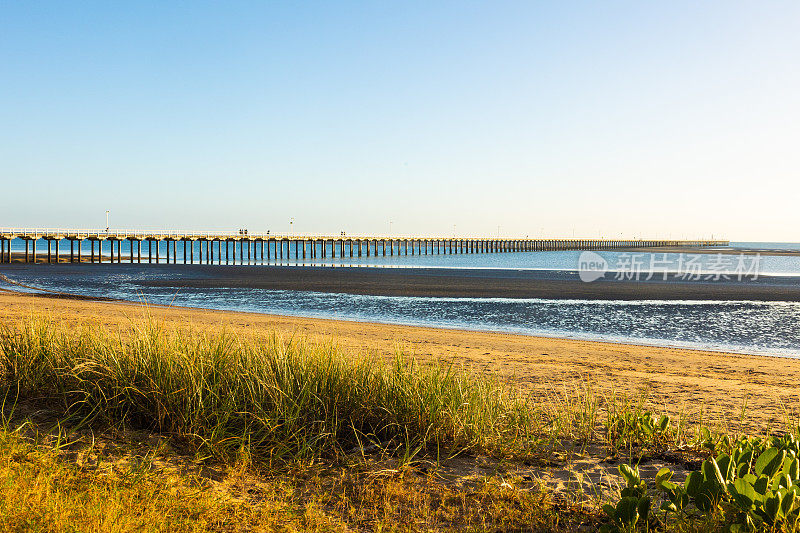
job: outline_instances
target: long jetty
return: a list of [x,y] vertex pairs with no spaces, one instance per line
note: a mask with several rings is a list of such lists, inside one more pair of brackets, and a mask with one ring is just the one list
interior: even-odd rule
[[[358,235],[302,235],[238,232],[200,232],[54,229],[0,228],[0,262],[12,261],[11,242],[18,239],[24,242],[24,253],[20,252],[18,259],[28,262],[66,262],[119,263],[125,260],[131,263],[186,263],[227,264],[240,262],[294,260],[345,257],[446,254],[475,254],[575,250],[608,250],[633,248],[686,247],[708,247],[727,246],[730,242],[719,240],[642,240],[493,238],[481,237],[433,237]],[[37,242],[46,242],[46,253],[39,254]],[[69,241],[69,253],[59,247],[62,241]],[[126,242],[127,254],[123,259],[122,242]],[[142,252],[142,243],[147,243],[145,257]],[[104,255],[102,246],[105,242],[108,253]],[[85,249],[85,242],[89,243],[88,258]]]

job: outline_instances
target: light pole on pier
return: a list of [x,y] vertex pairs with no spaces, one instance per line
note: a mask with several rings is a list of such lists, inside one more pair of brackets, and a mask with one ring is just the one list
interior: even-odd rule
[[289,221],[289,235],[293,234],[292,233],[294,219],[292,216]]
[[108,210],[106,210],[106,220],[107,224],[106,228],[106,232],[108,235],[110,228],[109,219],[109,215],[110,211]]

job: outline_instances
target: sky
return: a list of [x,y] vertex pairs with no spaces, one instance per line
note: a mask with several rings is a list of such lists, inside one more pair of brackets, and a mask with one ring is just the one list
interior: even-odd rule
[[7,2],[0,2],[0,227],[104,228],[108,209],[112,228],[136,229],[289,231],[295,232],[556,237],[724,238],[736,241],[800,242],[800,2],[443,1],[439,2]]

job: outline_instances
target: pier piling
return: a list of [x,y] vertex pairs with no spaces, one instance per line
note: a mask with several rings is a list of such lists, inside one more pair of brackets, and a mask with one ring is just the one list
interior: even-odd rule
[[[222,246],[225,245],[225,264],[237,264],[236,245],[238,241],[240,264],[264,264],[265,248],[267,264],[271,262],[273,251],[275,262],[291,261],[293,242],[295,262],[328,257],[327,245],[330,241],[332,259],[341,258],[365,255],[369,257],[404,255],[435,255],[507,253],[567,250],[609,250],[669,247],[706,247],[729,246],[728,240],[653,240],[539,239],[462,238],[456,236],[447,238],[375,236],[346,237],[342,234],[338,236],[272,236],[268,234],[239,234],[180,232],[130,232],[95,230],[56,230],[0,228],[0,264],[16,260],[39,263],[37,244],[40,240],[46,241],[46,263],[82,262],[82,246],[84,241],[89,241],[89,263],[103,263],[103,243],[108,242],[110,263],[122,263],[122,241],[128,242],[128,263],[142,262],[142,241],[148,241],[147,263],[161,263],[160,242],[166,242],[166,263],[178,264],[178,241],[183,241],[183,263],[195,264],[194,252],[196,242],[200,264],[215,264],[222,264]],[[11,254],[12,242],[19,238],[24,244],[24,252],[17,260]],[[69,260],[62,258],[60,244],[63,239],[70,242]]]

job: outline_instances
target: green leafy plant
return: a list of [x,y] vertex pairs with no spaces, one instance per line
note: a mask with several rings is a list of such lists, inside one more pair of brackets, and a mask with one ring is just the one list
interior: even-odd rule
[[649,411],[642,412],[638,408],[610,414],[608,425],[608,440],[614,448],[622,447],[629,448],[635,447],[644,448],[662,448],[668,443],[674,441],[670,418],[666,414],[657,417]]
[[623,464],[619,466],[619,471],[626,484],[621,493],[621,498],[615,507],[609,504],[603,506],[604,511],[612,521],[611,525],[606,524],[601,528],[601,532],[612,533],[622,532],[627,533],[637,531],[637,524],[643,524],[645,531],[649,530],[648,521],[651,504],[651,499],[647,494],[647,485],[641,478],[638,467]]
[[[800,445],[793,435],[765,438],[743,437],[733,442],[727,441],[732,451],[704,460],[699,470],[690,472],[683,483],[673,482],[673,471],[664,467],[656,474],[655,487],[662,497],[659,509],[664,512],[664,525],[668,523],[670,514],[677,519],[694,518],[709,519],[719,515],[732,531],[743,531],[795,529],[800,519]],[[643,497],[647,487],[639,481],[639,493],[631,493],[631,467],[623,464],[619,469],[628,484],[617,507],[607,505],[606,512],[612,519],[615,528],[608,531],[634,531],[637,524],[628,510],[632,503],[624,500],[633,496]]]

